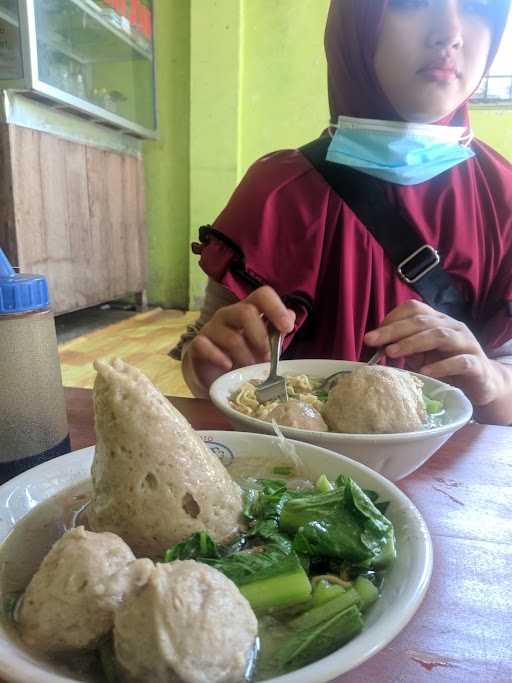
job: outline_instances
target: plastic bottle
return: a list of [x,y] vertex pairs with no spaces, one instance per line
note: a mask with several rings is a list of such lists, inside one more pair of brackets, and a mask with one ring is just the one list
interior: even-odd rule
[[70,451],[65,402],[58,353],[54,318],[49,306],[48,284],[42,275],[25,275],[16,273],[0,248],[0,479],[1,483],[35,465]]

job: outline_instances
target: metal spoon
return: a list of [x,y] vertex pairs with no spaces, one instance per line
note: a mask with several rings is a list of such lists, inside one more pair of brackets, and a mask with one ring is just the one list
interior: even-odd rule
[[[322,383],[316,391],[328,391],[332,388],[333,380],[339,376],[343,374],[348,374],[353,371],[349,369],[345,369],[337,372],[331,375],[324,379]],[[374,365],[378,363],[385,354],[384,348],[379,348],[372,356],[367,362],[366,365]]]
[[269,337],[271,352],[271,366],[269,375],[267,379],[256,387],[256,398],[261,404],[272,400],[288,400],[287,386],[287,382],[286,378],[277,374],[278,364],[282,348],[283,336],[276,329],[272,328],[269,333]]

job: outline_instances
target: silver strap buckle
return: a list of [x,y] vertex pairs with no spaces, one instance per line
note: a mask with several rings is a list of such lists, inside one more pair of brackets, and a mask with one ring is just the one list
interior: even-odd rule
[[[423,245],[406,258],[398,265],[397,270],[401,278],[408,284],[413,284],[422,278],[440,263],[440,257],[438,252],[430,245]],[[409,276],[404,272],[403,268],[424,251],[429,252],[433,259],[423,267],[421,271],[413,276]]]

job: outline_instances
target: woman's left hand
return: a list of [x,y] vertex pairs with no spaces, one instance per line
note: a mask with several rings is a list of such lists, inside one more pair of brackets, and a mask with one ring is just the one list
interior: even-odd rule
[[409,300],[389,313],[378,328],[366,334],[364,340],[367,345],[373,347],[385,347],[386,355],[391,358],[405,357],[411,369],[438,379],[443,379],[463,390],[475,406],[485,406],[501,398],[503,377],[496,363],[488,358],[476,338],[464,323],[443,314],[424,303],[416,300]]

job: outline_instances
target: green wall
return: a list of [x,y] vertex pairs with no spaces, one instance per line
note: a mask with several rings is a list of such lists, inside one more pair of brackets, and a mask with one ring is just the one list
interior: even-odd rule
[[239,170],[242,174],[254,160],[275,149],[296,147],[315,138],[328,123],[329,117],[326,84],[326,67],[323,44],[323,34],[329,0],[248,0],[244,3],[243,24],[241,28],[243,35],[242,74],[240,86],[240,141]]
[[189,154],[190,120],[190,8],[188,0],[156,0],[155,6],[157,93],[159,140],[145,143],[144,150],[145,163],[147,219],[149,250],[149,274],[148,295],[150,302],[164,306],[184,309],[188,307],[189,274],[188,261],[190,221],[190,165]]
[[[191,72],[190,95],[191,107],[190,130],[190,241],[196,240],[199,226],[213,221],[228,199],[238,180],[239,110],[240,58],[242,52],[240,26],[243,3],[238,0],[191,0]],[[204,277],[197,264],[198,258],[189,252],[186,257],[190,259],[189,299],[190,309],[200,308],[204,285]]]
[[[196,240],[198,227],[213,220],[226,203],[237,182],[254,160],[271,150],[296,146],[314,138],[326,124],[328,117],[323,31],[329,0],[156,0],[157,18],[157,58],[160,141],[146,144],[146,178],[150,257],[150,302],[170,307],[199,308],[204,287],[204,278],[189,247],[190,242]],[[492,110],[479,108],[471,112],[475,133],[512,161],[512,109]]]

